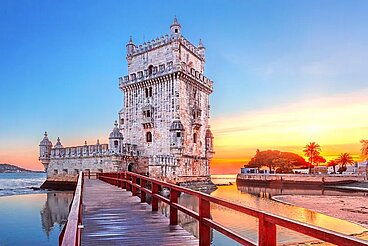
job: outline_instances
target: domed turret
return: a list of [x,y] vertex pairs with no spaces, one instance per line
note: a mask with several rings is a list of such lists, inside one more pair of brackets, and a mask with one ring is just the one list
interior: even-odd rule
[[123,136],[123,135],[120,131],[117,121],[116,120],[114,126],[115,126],[109,136],[109,148],[111,153],[113,153],[118,154],[122,152]]
[[123,134],[121,133],[119,127],[118,129],[118,125],[117,121],[115,121],[114,126],[115,126],[109,136],[109,139],[123,139]]
[[39,146],[52,146],[52,142],[48,139],[48,135],[46,131],[45,130],[44,137],[40,143]]
[[184,127],[180,120],[178,119],[177,119],[172,122],[169,132],[170,130],[171,134],[170,145],[171,150],[175,152],[179,151],[180,152],[183,147],[184,137]]
[[47,172],[47,169],[50,162],[50,158],[52,146],[52,142],[48,139],[47,132],[44,133],[44,137],[42,140],[39,145],[40,152],[39,159],[44,166],[45,172]]
[[201,38],[199,41],[198,50],[200,55],[204,60],[205,58],[205,48],[203,44]]
[[174,20],[170,27],[171,33],[173,35],[177,35],[181,33],[181,26],[178,22],[176,17],[175,15]]
[[132,36],[131,35],[129,41],[126,46],[127,50],[127,56],[131,56],[133,54],[135,46],[132,40]]
[[180,120],[174,120],[171,125],[170,130],[171,131],[177,131],[175,130],[183,131],[184,129],[184,128]]
[[59,149],[63,148],[63,147],[60,141],[60,139],[58,136],[57,141],[54,147],[55,149]]

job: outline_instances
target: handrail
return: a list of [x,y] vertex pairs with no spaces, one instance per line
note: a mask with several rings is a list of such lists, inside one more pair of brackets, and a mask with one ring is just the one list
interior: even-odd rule
[[83,193],[84,175],[82,171],[79,174],[76,189],[74,193],[73,201],[71,205],[67,221],[62,232],[59,237],[59,245],[64,246],[79,246],[81,243],[81,229],[83,228],[82,221],[82,203]]
[[[125,189],[132,192],[132,196],[136,196],[139,189],[140,193],[141,202],[146,202],[146,194],[150,194],[152,198],[151,206],[153,211],[158,211],[158,202],[159,200],[170,205],[170,225],[178,225],[178,210],[190,216],[199,221],[199,244],[202,246],[209,246],[211,241],[210,232],[211,228],[216,230],[228,237],[244,245],[276,245],[276,225],[280,226],[305,235],[331,243],[338,245],[361,246],[368,246],[368,241],[366,241],[333,231],[279,216],[236,203],[227,201],[223,199],[214,197],[204,193],[151,178],[130,172],[116,172],[112,173],[99,173],[96,178]],[[258,218],[258,243],[251,240],[212,220],[210,214],[210,203],[214,203],[221,206]],[[183,206],[177,203],[180,192],[195,196],[199,199],[199,211],[198,213]],[[159,194],[160,187],[170,188],[170,197],[169,199]],[[146,188],[148,183],[152,184],[150,189]]]

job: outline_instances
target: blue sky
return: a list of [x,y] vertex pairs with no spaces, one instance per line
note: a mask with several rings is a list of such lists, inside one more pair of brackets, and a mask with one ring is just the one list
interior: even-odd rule
[[[359,92],[367,90],[368,52],[368,1],[158,1],[9,1],[1,0],[0,8],[0,161],[12,161],[25,166],[37,165],[37,146],[44,130],[48,131],[53,141],[59,136],[68,144],[79,144],[86,140],[106,139],[119,110],[122,106],[122,94],[118,88],[118,77],[126,74],[125,45],[131,34],[136,44],[168,33],[175,14],[181,24],[183,35],[196,45],[201,37],[207,49],[205,75],[214,80],[216,89],[211,97],[212,120],[240,115],[246,117],[249,112],[284,106],[328,96]],[[17,147],[23,152],[24,158],[15,157]]]

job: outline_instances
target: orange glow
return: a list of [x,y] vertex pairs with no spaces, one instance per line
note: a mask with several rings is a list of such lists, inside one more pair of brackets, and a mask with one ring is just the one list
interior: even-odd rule
[[315,100],[307,100],[297,103],[281,107],[277,107],[240,114],[236,116],[221,117],[214,119],[211,124],[215,138],[215,149],[216,153],[211,168],[211,173],[237,173],[242,166],[254,155],[257,149],[277,149],[281,151],[288,151],[303,155],[302,149],[308,143],[315,140],[322,148],[322,155],[328,160],[336,158],[341,152],[347,152],[351,154],[355,160],[360,160],[360,140],[368,137],[368,108],[366,105],[366,99],[368,95],[368,89],[361,92],[328,97]]
[[[322,155],[328,160],[336,158],[341,152],[349,152],[356,160],[360,160],[360,139],[368,139],[368,109],[367,105],[368,89],[360,92],[333,96],[312,100],[306,100],[283,106],[241,113],[224,117],[212,118],[211,123],[212,130],[214,134],[215,154],[211,167],[211,173],[215,174],[228,173],[238,173],[240,168],[253,157],[257,149],[275,149],[292,152],[303,156],[302,148],[311,141],[317,142],[322,148]],[[38,138],[25,140],[22,144],[9,142],[4,146],[0,146],[3,151],[0,155],[0,162],[14,164],[33,170],[44,170],[38,159],[38,144],[42,137],[42,133]],[[69,133],[65,133],[66,137],[61,136],[63,146],[84,145],[83,139],[87,139],[88,143],[95,143],[98,137],[102,143],[107,143],[106,137],[100,131],[97,136],[79,136]],[[51,140],[55,143],[56,136],[50,134]]]

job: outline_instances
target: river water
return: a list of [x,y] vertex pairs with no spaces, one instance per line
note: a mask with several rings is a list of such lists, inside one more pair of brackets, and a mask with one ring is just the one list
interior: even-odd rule
[[[34,191],[30,188],[46,178],[40,174],[33,176],[24,176],[24,174],[0,174],[0,188],[2,188],[0,195],[0,245],[57,245],[59,235],[64,225],[68,215],[68,209],[73,197],[72,192],[54,192]],[[308,194],[325,195],[327,199],[329,195],[354,196],[359,197],[368,195],[360,192],[348,193],[324,190],[298,190],[286,189],[282,190],[245,186],[236,186],[235,181],[235,175],[212,176],[215,183],[225,183],[232,182],[234,185],[221,186],[210,195],[233,201],[279,215],[338,231],[346,234],[359,233],[368,229],[355,224],[337,219],[299,207],[284,204],[272,200],[272,196],[279,194]],[[253,240],[257,241],[257,219],[211,204],[211,215],[214,220]],[[278,244],[286,244],[310,240],[310,238],[278,227]],[[179,217],[181,225],[186,229],[197,236],[198,232],[197,223],[187,216],[180,213]],[[212,231],[212,245],[239,245],[217,232]],[[196,198],[186,195],[182,195],[179,202],[187,207],[198,211],[198,202]],[[163,213],[167,215],[169,211],[168,207],[163,204],[159,207]],[[19,186],[10,186],[7,181]]]

